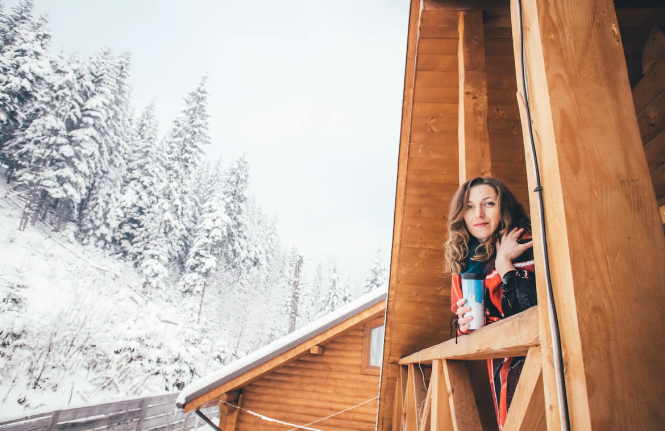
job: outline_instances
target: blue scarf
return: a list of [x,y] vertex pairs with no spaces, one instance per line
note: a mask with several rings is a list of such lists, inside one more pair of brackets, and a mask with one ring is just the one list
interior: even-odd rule
[[475,256],[477,248],[480,244],[476,237],[471,236],[471,238],[468,245],[469,249],[469,256],[466,261],[467,265],[467,270],[462,273],[485,273],[486,267],[487,262],[480,262],[472,259],[473,256]]

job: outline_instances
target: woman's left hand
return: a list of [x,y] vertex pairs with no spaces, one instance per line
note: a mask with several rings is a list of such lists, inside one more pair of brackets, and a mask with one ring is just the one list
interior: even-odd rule
[[524,228],[515,228],[511,231],[503,234],[501,238],[496,243],[496,253],[495,266],[497,270],[502,278],[508,272],[515,269],[512,262],[534,245],[532,241],[519,245],[518,240],[524,232]]

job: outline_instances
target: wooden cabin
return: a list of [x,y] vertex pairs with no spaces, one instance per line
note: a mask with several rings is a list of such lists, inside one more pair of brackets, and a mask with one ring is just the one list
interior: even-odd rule
[[219,405],[219,420],[212,423],[223,431],[292,429],[297,425],[311,424],[314,429],[337,430],[375,430],[386,299],[386,290],[378,290],[362,297],[352,303],[221,369],[212,375],[188,385],[181,393],[176,403],[178,408],[187,412]]
[[[528,356],[503,430],[560,430],[568,420],[572,430],[656,430],[665,428],[665,330],[661,320],[665,303],[665,72],[664,39],[665,3],[661,1],[535,0],[411,0],[392,254],[377,430],[497,430],[485,359]],[[442,246],[446,237],[448,206],[459,184],[478,176],[494,176],[504,182],[531,212],[539,306],[450,342],[450,277],[444,270]],[[561,340],[568,415],[561,415],[555,372],[539,217],[540,213],[522,75],[526,71],[531,123],[542,185],[544,215],[552,288]]]

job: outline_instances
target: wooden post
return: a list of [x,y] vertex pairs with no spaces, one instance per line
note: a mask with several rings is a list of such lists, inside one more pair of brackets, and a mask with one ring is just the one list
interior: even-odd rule
[[59,418],[60,414],[60,410],[57,410],[53,412],[53,413],[47,429],[47,431],[54,431],[57,425]]
[[146,418],[148,407],[148,402],[146,398],[145,397],[142,401],[142,405],[139,419],[137,423],[136,430],[137,431],[142,431],[143,429],[143,425]]
[[488,108],[483,23],[481,10],[460,12],[458,26],[459,36],[458,59],[459,81],[459,113],[458,122],[459,158],[459,179],[461,184],[474,177],[491,175],[491,165],[488,123]]
[[526,358],[518,384],[516,388],[506,420],[502,431],[547,431],[545,415],[545,409],[542,377],[541,354],[540,346],[530,348]]
[[482,431],[482,427],[467,367],[464,361],[458,361],[442,360],[447,388],[454,431]]
[[[523,0],[522,9],[531,117],[543,188],[545,218],[553,294],[556,303],[562,346],[570,421],[572,430],[630,430],[659,429],[665,421],[665,364],[663,360],[665,332],[660,316],[665,305],[665,240],[636,118],[621,39],[613,3],[599,0]],[[537,196],[533,194],[531,198],[543,362],[543,378],[548,430],[560,429],[559,415],[546,296]],[[517,17],[517,0],[511,0],[511,9],[518,92],[522,94],[520,29]],[[522,115],[529,186],[534,190],[533,160],[523,102]]]
[[452,431],[453,427],[447,387],[445,380],[445,376],[441,360],[434,360],[432,364],[432,373],[430,381],[430,390],[432,391],[431,412],[431,431]]

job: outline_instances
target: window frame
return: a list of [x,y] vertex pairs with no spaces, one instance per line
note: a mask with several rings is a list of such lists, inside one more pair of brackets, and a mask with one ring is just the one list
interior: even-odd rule
[[361,372],[363,374],[376,375],[380,375],[381,366],[373,366],[369,365],[370,361],[371,341],[371,336],[372,330],[378,327],[384,326],[384,316],[382,316],[365,323],[364,328]]

